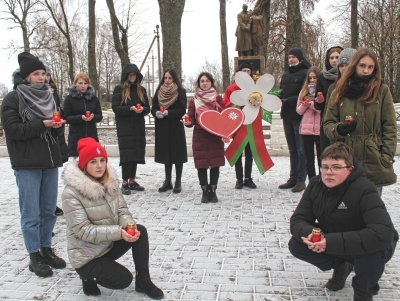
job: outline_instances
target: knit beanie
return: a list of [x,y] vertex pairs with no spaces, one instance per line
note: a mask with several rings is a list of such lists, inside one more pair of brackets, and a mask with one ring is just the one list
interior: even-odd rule
[[78,154],[79,158],[78,165],[81,170],[84,170],[85,167],[89,161],[96,157],[104,157],[108,163],[108,156],[106,151],[101,145],[101,144],[91,137],[87,137],[89,138],[83,138],[79,140],[77,146]]
[[18,55],[18,60],[20,68],[20,76],[25,79],[30,74],[35,71],[38,70],[46,70],[44,64],[38,58],[27,52],[23,52]]
[[252,70],[252,67],[250,63],[246,61],[244,62],[239,66],[238,71],[242,71],[244,68],[248,68],[248,69]]
[[51,70],[50,66],[49,66],[45,64],[44,63],[46,73],[50,73],[51,74],[52,73]]
[[302,61],[304,58],[302,50],[299,48],[292,48],[291,50],[290,48],[288,55],[293,55],[298,58],[299,61]]
[[350,64],[351,60],[353,56],[356,52],[358,50],[351,48],[347,48],[343,50],[342,50],[340,54],[339,55],[338,59],[337,66],[338,67],[344,64]]

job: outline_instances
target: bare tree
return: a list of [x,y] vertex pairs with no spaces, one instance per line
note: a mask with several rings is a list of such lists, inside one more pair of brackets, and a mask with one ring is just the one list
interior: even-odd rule
[[[30,44],[30,39],[35,32],[44,22],[43,18],[39,15],[40,9],[38,4],[39,0],[2,0],[1,2],[6,8],[6,10],[2,10],[2,12],[11,15],[8,17],[1,18],[3,19],[15,23],[17,27],[20,27],[22,31],[23,43],[23,47],[25,52],[30,52],[31,49]],[[34,17],[30,18],[31,15],[34,15]]]
[[224,90],[229,86],[230,82],[229,58],[228,51],[227,37],[226,24],[226,0],[220,0],[220,25],[221,47],[221,53],[222,67],[223,81],[223,85],[222,85]]
[[[302,28],[302,18],[300,10],[300,0],[287,0],[287,8],[286,33],[286,37],[285,54],[286,58],[290,49],[294,47],[298,47],[301,48],[301,31],[298,29]],[[286,59],[285,64],[285,70],[288,66],[288,62]]]
[[47,8],[52,17],[55,24],[61,33],[65,37],[67,44],[67,50],[69,65],[69,76],[72,83],[74,76],[74,54],[71,36],[70,29],[70,21],[68,19],[66,11],[66,0],[44,0],[44,4]]
[[351,0],[351,47],[355,49],[358,47],[359,30],[358,19],[358,0]]
[[96,0],[88,0],[89,20],[88,25],[89,23],[88,38],[88,62],[89,78],[91,79],[93,87],[94,87],[97,93],[98,97],[100,97],[99,90],[99,86],[97,69],[96,62],[96,17],[95,10]]
[[170,68],[174,69],[177,73],[179,78],[182,78],[182,58],[181,35],[181,24],[182,16],[185,4],[185,0],[158,0],[161,25],[162,32],[163,50],[163,70]]

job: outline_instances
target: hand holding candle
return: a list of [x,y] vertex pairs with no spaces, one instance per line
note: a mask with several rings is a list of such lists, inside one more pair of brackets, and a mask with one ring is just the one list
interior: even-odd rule
[[136,227],[134,222],[129,222],[131,223],[128,223],[126,228],[126,232],[132,236],[136,235],[135,234]]
[[53,114],[53,118],[54,122],[59,122],[61,121],[61,117],[60,112],[54,112]]

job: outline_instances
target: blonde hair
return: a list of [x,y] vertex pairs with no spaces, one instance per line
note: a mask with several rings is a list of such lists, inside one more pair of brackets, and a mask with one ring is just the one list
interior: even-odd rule
[[137,87],[137,93],[139,98],[142,103],[144,103],[144,97],[142,89],[140,83],[136,79],[134,83],[130,83],[128,79],[123,83],[123,87],[122,98],[121,104],[127,104],[128,99],[131,100],[130,95],[130,89],[131,85],[136,85]]
[[87,172],[86,167],[86,165],[83,171],[84,174],[89,177],[92,181],[100,183],[102,185],[103,185],[107,182],[108,182],[110,176],[107,165],[105,171],[102,176],[103,177],[97,178],[96,178],[92,176]]
[[302,100],[308,93],[309,76],[312,71],[313,74],[314,72],[317,78],[318,78],[321,72],[319,68],[314,66],[312,66],[308,71],[306,75],[304,83],[301,91],[299,97]]
[[88,85],[91,85],[91,82],[87,74],[83,72],[79,72],[81,73],[78,73],[75,77],[73,81],[73,85],[75,86],[77,84],[78,80],[82,78],[82,79],[86,81]]

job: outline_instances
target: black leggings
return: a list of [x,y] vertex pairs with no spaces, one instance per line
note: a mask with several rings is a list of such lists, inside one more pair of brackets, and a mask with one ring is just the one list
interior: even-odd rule
[[[199,168],[198,171],[198,175],[199,181],[201,186],[206,186],[208,185],[207,168]],[[219,177],[219,167],[213,167],[215,168],[210,168],[210,185],[217,185]]]
[[146,228],[138,223],[137,228],[141,233],[139,238],[136,242],[130,243],[122,239],[114,242],[111,250],[101,257],[92,260],[76,270],[81,279],[88,280],[96,279],[99,285],[111,289],[123,289],[129,286],[133,279],[132,273],[124,266],[115,261],[123,255],[131,248],[134,264],[137,271],[148,269],[149,259],[149,249],[148,234]]
[[[175,164],[176,180],[179,181],[181,180],[182,173],[183,167],[183,163],[179,163],[181,164]],[[172,177],[172,164],[165,164],[165,177],[170,180]]]
[[[244,178],[248,178],[247,179],[251,178],[253,159],[253,157],[251,151],[250,144],[248,143],[245,148],[245,169]],[[235,165],[236,178],[242,180],[243,178],[243,174],[242,155],[240,155],[240,156],[236,162]]]
[[127,180],[131,178],[136,178],[137,164],[136,162],[127,162],[125,163],[121,163],[122,174],[122,178],[123,180]]
[[318,167],[321,167],[321,162],[320,157],[321,153],[320,148],[320,136],[312,135],[302,135],[303,141],[304,151],[306,159],[306,166],[308,178],[310,181],[312,177],[316,176],[315,165],[315,161],[314,144],[315,142],[316,153],[317,151],[317,157]]

